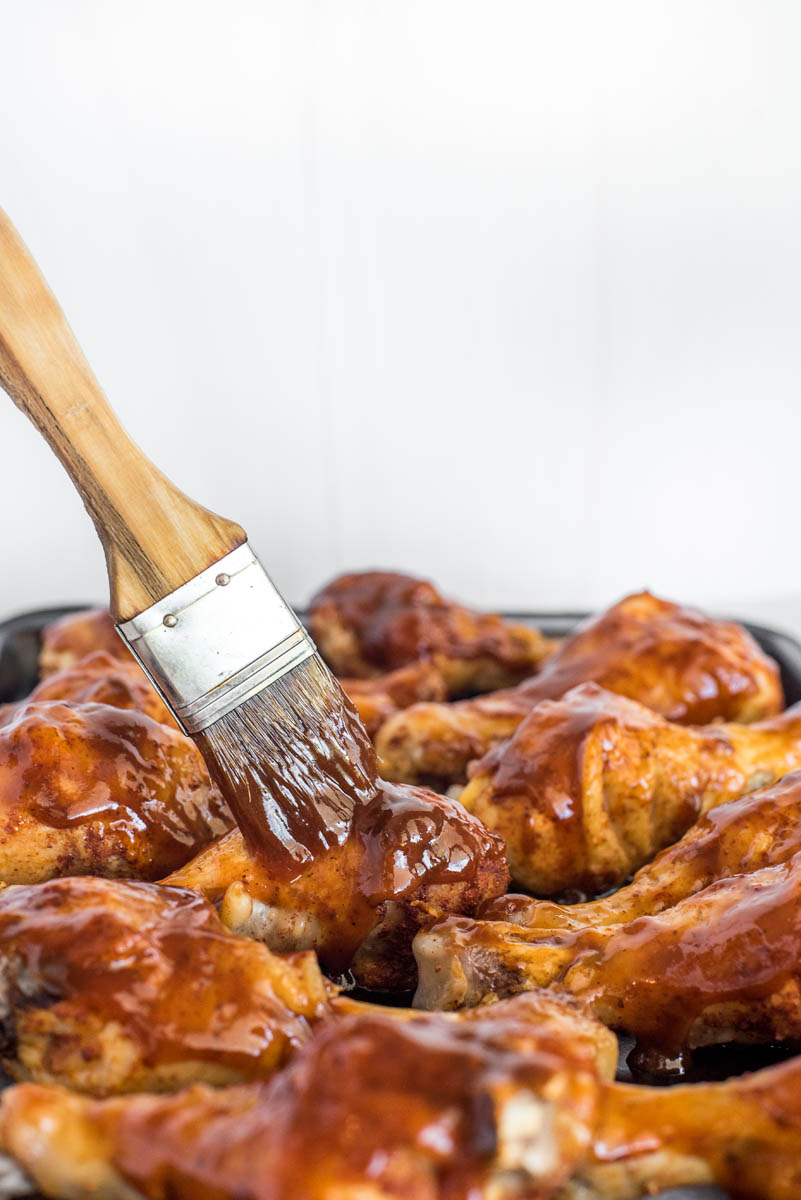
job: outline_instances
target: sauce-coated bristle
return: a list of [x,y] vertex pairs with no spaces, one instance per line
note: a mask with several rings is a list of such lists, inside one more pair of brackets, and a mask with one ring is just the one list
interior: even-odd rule
[[228,802],[245,839],[249,852],[279,877],[293,877],[321,851],[348,838],[354,810],[376,793],[377,767],[374,750],[350,700],[316,654],[195,737],[212,776]]

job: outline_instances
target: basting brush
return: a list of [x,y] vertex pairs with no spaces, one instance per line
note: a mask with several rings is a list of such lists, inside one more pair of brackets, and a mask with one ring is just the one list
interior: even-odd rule
[[354,808],[371,797],[376,790],[376,764],[373,750],[352,705],[322,662],[310,637],[269,578],[240,526],[203,508],[177,489],[132,442],[117,420],[42,275],[9,220],[0,211],[0,384],[47,440],[74,482],[94,523],[105,552],[110,588],[110,608],[119,632],[187,735],[195,739],[214,778],[230,805],[250,849],[286,878],[297,874],[318,852],[346,840]]

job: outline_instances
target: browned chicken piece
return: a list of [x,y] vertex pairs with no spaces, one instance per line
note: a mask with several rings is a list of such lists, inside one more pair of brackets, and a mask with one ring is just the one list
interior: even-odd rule
[[368,678],[405,666],[422,658],[430,658],[445,679],[448,693],[452,698],[512,685],[533,674],[553,649],[553,643],[533,627],[506,621],[494,614],[482,614],[445,600],[430,582],[391,572],[372,571],[341,575],[316,594],[309,607],[309,628],[323,656],[337,675]]
[[589,683],[578,686],[557,701],[543,701],[530,711],[509,740],[500,744],[470,769],[472,778],[459,800],[505,841],[513,881],[539,896],[595,895],[621,883],[658,851],[681,836],[701,812],[772,781],[801,765],[801,704],[761,723],[686,727],[668,721],[639,704]]
[[4,1092],[0,1109],[0,1143],[15,1168],[47,1195],[82,1200],[280,1200],[500,1200],[545,1200],[590,1156],[601,1090],[593,1037],[566,1037],[518,1002],[490,1007],[459,1023],[434,1014],[402,1021],[378,1014],[348,1017],[325,1025],[274,1080],[218,1090],[197,1086],[171,1097],[138,1096],[99,1101],[27,1083]]
[[177,728],[174,718],[135,660],[129,655],[127,661],[100,650],[92,653],[72,665],[50,673],[42,680],[30,695],[29,701],[61,700],[82,703],[101,703],[120,709],[129,709],[142,712],[157,721]]
[[73,666],[88,655],[102,650],[113,658],[127,663],[133,661],[130,651],[117,633],[110,613],[104,609],[94,609],[70,614],[47,626],[43,631],[39,663],[40,673],[43,678],[53,673]]
[[426,1008],[456,1008],[539,987],[558,985],[590,1005],[593,1012],[610,1027],[630,1033],[637,1039],[636,1062],[644,1069],[665,1070],[670,1063],[698,1046],[731,1042],[801,1041],[801,853],[777,865],[717,881],[659,914],[639,917],[625,924],[551,930],[450,916],[417,935],[414,946],[420,972],[415,1005]]
[[382,784],[373,800],[356,809],[348,840],[319,855],[291,881],[275,878],[247,852],[240,832],[236,829],[164,880],[168,884],[191,888],[220,903],[221,918],[232,931],[262,940],[274,951],[316,949],[327,970],[340,972],[350,968],[360,985],[381,990],[402,990],[414,986],[415,970],[410,944],[417,930],[445,912],[474,913],[483,901],[503,894],[509,881],[503,843],[454,801],[415,787]]
[[432,661],[421,660],[391,672],[368,679],[341,678],[340,683],[351,699],[368,734],[372,737],[389,716],[417,702],[424,701],[444,701],[447,697],[447,690],[444,678]]
[[0,1010],[4,1068],[13,1078],[59,1083],[93,1094],[177,1088],[195,1080],[221,1085],[264,1076],[283,1064],[310,1035],[312,1024],[328,1013],[328,986],[311,953],[278,958],[263,945],[230,935],[209,903],[194,893],[152,884],[76,877],[27,886],[10,886],[0,892]]
[[736,1200],[796,1200],[801,1194],[801,1057],[722,1083],[679,1085],[669,1089],[616,1084],[604,1087],[592,1155],[576,1170],[570,1184],[559,1195],[560,1200],[636,1200],[677,1186],[717,1184]]
[[100,704],[71,704],[43,700],[16,705],[0,720],[0,882],[33,884],[55,876],[86,874],[154,879],[182,865],[201,848],[230,828],[233,822],[225,803],[211,782],[199,752],[189,738],[141,713]]
[[626,923],[640,916],[655,915],[720,880],[784,862],[801,850],[801,772],[795,771],[769,787],[724,803],[701,816],[680,841],[666,848],[654,860],[641,868],[632,883],[608,896],[582,904],[562,905],[524,895],[507,894],[485,904],[479,913],[483,917],[541,929],[573,929]]
[[376,736],[376,745],[386,778],[424,783],[444,789],[465,779],[468,764],[511,735],[525,716],[541,700],[558,698],[582,682],[596,682],[607,690],[634,700],[678,724],[707,724],[718,719],[748,723],[776,715],[784,705],[778,668],[740,625],[711,618],[644,592],[627,597],[603,614],[584,623],[562,643],[537,676],[518,687],[452,704],[417,704],[389,719]]

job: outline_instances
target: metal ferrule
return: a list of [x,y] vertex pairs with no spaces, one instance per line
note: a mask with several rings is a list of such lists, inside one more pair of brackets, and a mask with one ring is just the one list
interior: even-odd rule
[[247,542],[165,598],[116,628],[187,734],[199,733],[317,652],[315,646],[289,606],[285,603]]

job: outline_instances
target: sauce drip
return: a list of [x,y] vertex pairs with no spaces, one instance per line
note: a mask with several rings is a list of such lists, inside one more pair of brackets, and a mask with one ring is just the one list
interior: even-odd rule
[[[212,773],[236,818],[252,865],[238,882],[268,909],[265,921],[307,921],[303,945],[314,945],[328,971],[346,971],[360,946],[386,915],[386,904],[429,900],[448,911],[455,902],[472,912],[478,903],[503,890],[508,879],[503,843],[456,803],[421,789],[387,784],[379,778],[375,752],[348,698],[316,656],[248,701],[196,738]],[[408,980],[411,941],[421,918],[410,913],[408,904],[403,914],[395,914],[395,942],[383,960],[397,958],[397,979]]]
[[356,810],[375,796],[378,786],[377,762],[374,749],[350,701],[316,655],[195,737],[213,777],[234,813],[250,854],[273,877],[286,881],[297,878],[318,854],[343,845],[348,838]]
[[[313,916],[318,930],[316,945],[321,963],[332,973],[346,971],[360,946],[385,915],[387,903],[402,904],[412,900],[433,904],[434,910],[474,911],[480,901],[504,892],[508,879],[504,843],[456,802],[420,788],[379,782],[372,798],[356,809],[346,842],[319,853],[298,878],[288,883],[262,867],[257,857],[242,880],[249,894],[271,909]],[[393,965],[395,979],[414,972],[410,946],[414,932],[425,914],[416,909],[405,914],[405,929],[395,925],[386,957]]]

